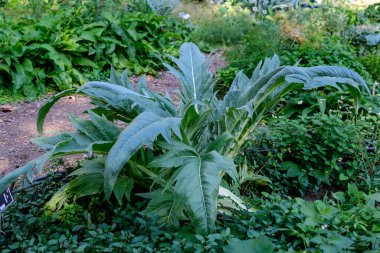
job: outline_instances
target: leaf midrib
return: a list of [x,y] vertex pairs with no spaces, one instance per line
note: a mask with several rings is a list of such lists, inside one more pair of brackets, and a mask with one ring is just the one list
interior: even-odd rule
[[207,225],[209,223],[208,221],[209,219],[206,207],[205,200],[205,196],[202,183],[202,172],[201,174],[202,161],[200,157],[198,156],[199,163],[198,168],[199,179],[199,183],[201,191],[202,199],[202,204],[206,219],[206,220]]

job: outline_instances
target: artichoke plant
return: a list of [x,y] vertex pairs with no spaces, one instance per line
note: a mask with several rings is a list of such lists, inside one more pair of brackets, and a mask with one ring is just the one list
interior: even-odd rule
[[[24,174],[32,181],[34,173],[40,173],[45,163],[50,159],[73,154],[84,153],[89,154],[93,159],[82,162],[80,167],[72,172],[73,179],[55,194],[47,205],[53,209],[59,208],[68,197],[75,199],[92,194],[104,194],[106,200],[117,200],[120,204],[125,198],[129,201],[134,185],[138,184],[146,187],[147,191],[139,195],[150,199],[147,209],[155,212],[161,221],[178,226],[180,219],[191,219],[198,233],[209,233],[213,230],[217,214],[217,202],[222,177],[232,181],[237,177],[234,159],[242,146],[255,130],[263,117],[272,110],[284,95],[296,89],[310,90],[327,85],[340,89],[346,89],[352,94],[357,112],[361,90],[369,92],[367,85],[357,73],[346,68],[333,66],[304,67],[280,66],[280,61],[276,55],[259,63],[250,78],[241,71],[235,78],[229,90],[223,99],[219,99],[213,89],[216,81],[209,70],[210,61],[200,51],[197,46],[191,43],[185,43],[180,49],[180,57],[172,59],[176,67],[165,65],[181,82],[180,101],[177,107],[168,94],[164,95],[153,92],[146,87],[145,78],[141,78],[137,85],[132,85],[125,71],[120,77],[113,69],[109,82],[90,82],[77,89],[71,89],[60,93],[51,98],[40,110],[37,123],[39,132],[42,133],[45,116],[56,101],[65,96],[78,94],[90,97],[95,108],[88,111],[89,120],[68,116],[77,132],[66,132],[55,135],[37,138],[32,141],[47,151],[44,155],[9,173],[0,180],[0,193],[9,184]],[[117,121],[125,122],[124,127],[120,127]]]

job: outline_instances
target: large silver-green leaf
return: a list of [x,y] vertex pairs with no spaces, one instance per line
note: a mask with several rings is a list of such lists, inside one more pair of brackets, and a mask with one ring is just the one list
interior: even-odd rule
[[125,176],[119,176],[115,182],[114,191],[115,196],[119,204],[122,205],[124,196],[126,196],[127,200],[130,200],[130,194],[132,190],[134,185],[134,181],[132,178]]
[[80,133],[84,135],[88,138],[94,141],[106,141],[115,142],[117,138],[120,133],[120,129],[110,122],[105,118],[100,116],[89,110],[88,112],[91,120],[84,120],[80,118],[76,118],[69,114],[70,121],[79,134]]
[[[146,92],[144,95],[119,85],[114,84],[105,82],[89,82],[84,85],[78,89],[78,92],[84,93],[93,98],[100,99],[106,102],[109,107],[117,110],[127,115],[131,113],[139,113],[144,110],[148,110],[153,111],[160,115],[167,116],[172,115],[172,113],[176,113],[174,105],[170,102],[163,104],[163,101],[156,101],[158,97],[164,101],[166,100],[156,93],[156,97],[149,97]],[[170,107],[170,110],[167,110],[167,107]]]
[[76,89],[70,89],[61,92],[55,95],[48,99],[45,103],[40,109],[38,113],[37,124],[37,130],[40,135],[43,134],[43,128],[44,122],[46,118],[47,113],[49,112],[52,107],[57,101],[63,97],[68,96],[74,95],[76,93]]
[[259,63],[252,76],[249,80],[243,73],[239,73],[235,79],[229,91],[224,98],[220,106],[225,110],[226,107],[245,108],[252,116],[256,106],[272,97],[277,97],[278,94],[284,95],[286,89],[287,92],[302,87],[294,84],[302,84],[305,90],[318,88],[327,85],[340,89],[346,86],[348,91],[354,96],[356,102],[360,94],[360,86],[369,93],[368,87],[363,79],[356,72],[343,67],[331,66],[307,67],[294,67],[290,66],[282,67],[279,66],[278,57],[275,56],[271,59],[266,59],[263,64]]
[[221,178],[219,171],[223,170],[226,171],[235,169],[234,164],[232,159],[222,156],[215,151],[213,151],[202,156],[194,157],[185,161],[187,162],[181,166],[179,172],[176,176],[175,192],[183,195],[187,197],[187,201],[194,217],[194,223],[198,231],[202,233],[209,233],[213,231],[215,223],[217,211],[217,199],[219,186]]
[[43,167],[48,160],[52,157],[56,149],[66,144],[66,143],[71,140],[63,140],[57,144],[48,152],[38,158],[34,159],[23,166],[18,168],[7,174],[3,177],[0,180],[0,191],[3,192],[8,185],[18,179],[21,175],[25,175],[26,174],[29,180],[32,181],[33,176],[34,172],[34,168],[36,168],[36,173],[38,173],[42,171]]
[[121,77],[115,70],[115,69],[111,66],[109,82],[126,88],[132,90],[134,90],[133,86],[130,81],[126,69],[121,75]]
[[148,215],[153,217],[157,219],[157,222],[168,225],[178,228],[179,226],[179,222],[186,219],[184,212],[185,207],[186,203],[186,199],[185,197],[174,192],[158,190],[152,192],[137,194],[140,196],[150,199],[149,203],[146,209]]
[[210,110],[199,112],[197,112],[195,105],[191,105],[187,110],[185,114],[182,118],[181,125],[181,131],[184,137],[183,141],[189,145],[195,148],[198,152],[202,153],[208,146],[213,137],[211,134],[210,124],[212,120],[212,111]]
[[79,176],[60,188],[45,205],[49,210],[53,211],[57,209],[60,209],[67,200],[67,199],[73,197],[74,201],[79,198],[91,195],[102,193],[103,191],[102,183],[104,179],[102,173],[92,173],[88,174]]
[[220,172],[224,171],[235,178],[236,172],[234,163],[232,159],[221,155],[215,151],[201,155],[193,148],[183,143],[176,142],[171,145],[166,147],[170,149],[162,156],[151,163],[150,167],[160,167],[165,168],[178,167],[178,172],[174,174],[176,183],[174,189],[175,193],[185,196],[191,213],[196,230],[200,233],[210,233],[214,228],[217,211],[217,203],[218,191],[221,178]]
[[208,70],[210,63],[195,44],[191,43],[186,43],[181,46],[179,59],[172,57],[171,58],[176,64],[179,69],[178,70],[167,64],[164,65],[169,69],[169,71],[181,81],[181,96],[182,94],[181,104],[183,109],[192,104],[204,101],[210,101],[214,95],[213,92],[213,87],[216,80],[212,78],[212,73]]
[[171,133],[174,132],[179,138],[181,135],[179,126],[180,126],[181,119],[176,117],[163,117],[151,111],[144,111],[135,118],[132,122],[119,136],[115,144],[110,151],[107,158],[106,163],[104,188],[107,199],[111,196],[115,182],[119,173],[123,168],[123,167],[137,150],[138,150],[144,145],[152,146],[152,144],[160,134],[169,143],[171,139]]
[[[71,116],[70,119],[77,132],[75,133],[68,132],[59,134],[54,136],[46,136],[33,139],[32,142],[42,148],[49,151],[43,155],[29,162],[25,165],[13,171],[0,179],[0,189],[14,181],[21,175],[26,174],[29,180],[33,181],[33,174],[37,174],[41,172],[44,166],[48,160],[59,157],[73,154],[86,153],[90,154],[94,153],[107,154],[116,140],[120,132],[119,129],[106,119],[90,111],[89,110],[90,120],[85,120]],[[37,170],[33,171],[35,167]]]

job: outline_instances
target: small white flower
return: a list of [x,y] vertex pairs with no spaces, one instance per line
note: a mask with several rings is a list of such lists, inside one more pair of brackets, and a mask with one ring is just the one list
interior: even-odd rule
[[322,227],[321,227],[323,230],[327,228],[327,225],[322,225]]
[[191,16],[191,15],[187,13],[181,12],[180,14],[179,12],[179,15],[182,19],[186,20],[190,18]]
[[299,102],[296,104],[301,105],[303,104],[303,100],[299,100],[301,101],[297,101]]
[[338,160],[338,162],[342,162],[343,158],[342,160],[341,156]]

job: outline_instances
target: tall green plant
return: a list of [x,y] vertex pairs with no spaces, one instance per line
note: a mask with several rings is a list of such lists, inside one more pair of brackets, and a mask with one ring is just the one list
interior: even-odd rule
[[[353,95],[357,110],[361,86],[368,92],[367,86],[363,80],[356,72],[340,67],[312,67],[308,68],[287,66],[280,66],[279,58],[275,56],[259,63],[250,78],[241,72],[236,77],[230,89],[223,99],[218,99],[213,90],[215,80],[208,69],[210,62],[200,51],[197,46],[191,43],[185,43],[180,49],[180,58],[171,58],[178,68],[167,65],[168,69],[181,81],[181,101],[177,108],[170,97],[155,93],[147,88],[143,78],[135,87],[130,83],[125,71],[120,77],[112,70],[110,82],[89,82],[77,90],[71,89],[54,96],[41,108],[38,119],[38,129],[41,134],[45,117],[52,105],[63,96],[78,94],[89,96],[96,108],[89,111],[90,120],[69,117],[77,132],[68,132],[49,137],[41,137],[34,140],[37,145],[46,149],[47,153],[6,175],[0,181],[0,191],[24,173],[31,181],[35,170],[39,173],[49,159],[76,153],[89,153],[97,158],[86,163],[73,174],[77,177],[58,192],[48,205],[54,207],[70,196],[77,198],[87,195],[104,192],[106,200],[111,200],[113,194],[120,203],[136,183],[148,186],[151,193],[143,195],[151,199],[148,209],[154,211],[163,221],[175,224],[185,217],[190,217],[199,233],[208,233],[213,230],[217,212],[217,202],[221,179],[226,175],[234,180],[237,176],[233,159],[246,140],[255,129],[264,115],[272,110],[283,95],[295,89],[303,88],[307,90],[327,85],[341,89],[344,85]],[[121,130],[111,122],[117,119],[128,124]]]

